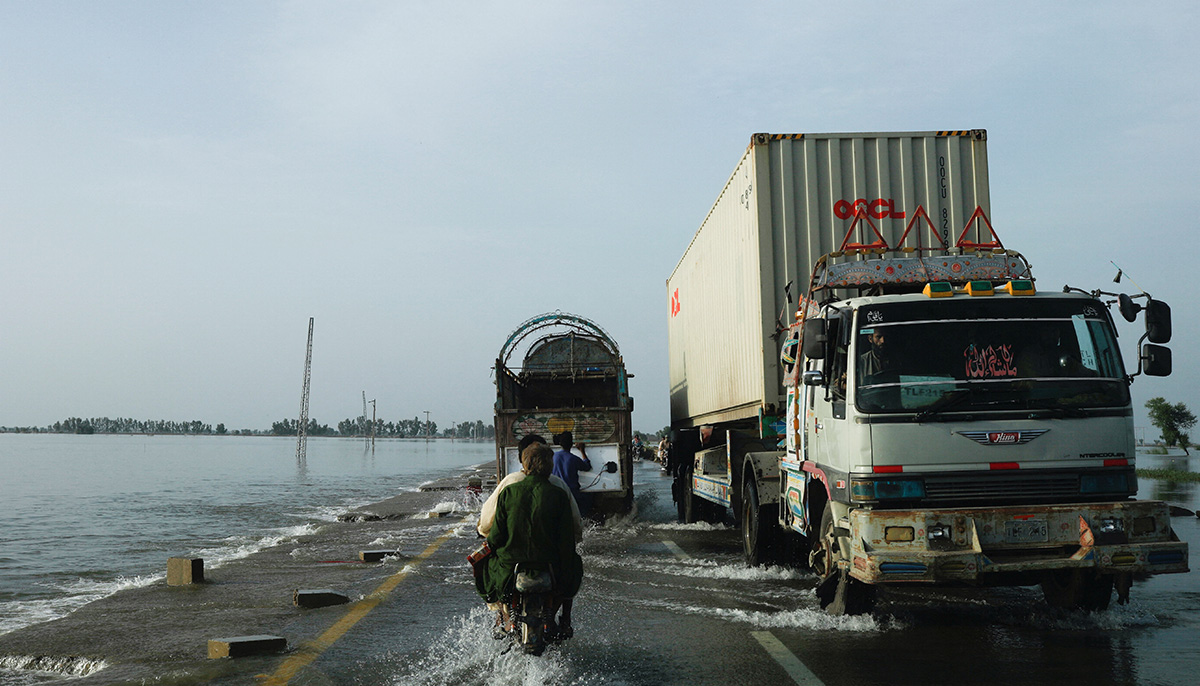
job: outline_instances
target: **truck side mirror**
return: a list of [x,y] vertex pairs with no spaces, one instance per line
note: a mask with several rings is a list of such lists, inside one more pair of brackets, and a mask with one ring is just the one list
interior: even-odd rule
[[1123,293],[1118,295],[1118,308],[1120,313],[1125,320],[1132,323],[1136,320],[1137,313],[1142,310],[1142,306],[1133,302],[1133,299],[1128,295]]
[[1149,340],[1153,343],[1166,343],[1170,341],[1172,335],[1170,307],[1166,302],[1150,299],[1145,306],[1145,321]]
[[828,343],[826,320],[819,318],[805,320],[803,328],[803,351],[805,356],[810,359],[823,359],[826,353],[827,341]]
[[1171,374],[1172,368],[1172,358],[1170,349],[1160,345],[1145,344],[1142,349],[1141,360],[1143,373],[1152,376],[1167,376]]

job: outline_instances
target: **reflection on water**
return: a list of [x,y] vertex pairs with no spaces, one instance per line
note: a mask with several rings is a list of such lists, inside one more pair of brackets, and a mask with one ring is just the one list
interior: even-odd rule
[[[1159,500],[1193,509],[1200,505],[1198,483],[1193,481],[1139,478],[1139,499]],[[1196,472],[1200,467],[1200,459],[1194,454],[1186,454],[1180,449],[1172,448],[1165,454],[1155,454],[1140,448],[1137,454],[1138,467],[1144,469],[1165,470],[1169,472]]]
[[1197,482],[1169,481],[1156,480],[1151,480],[1152,486],[1150,499],[1166,501],[1173,504],[1185,505],[1192,504],[1196,491]]

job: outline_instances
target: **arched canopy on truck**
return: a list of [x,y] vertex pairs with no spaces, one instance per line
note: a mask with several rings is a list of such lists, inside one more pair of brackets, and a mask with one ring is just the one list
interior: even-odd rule
[[595,322],[577,315],[556,311],[533,317],[523,323],[508,337],[497,359],[498,408],[578,408],[582,407],[631,408],[627,384],[628,375],[615,340]]
[[[601,327],[587,318],[558,311],[535,316],[524,322],[508,337],[497,358],[502,365],[509,366],[509,359],[527,338],[536,332],[543,332],[541,340],[535,342],[535,347],[528,352],[525,359],[529,360],[538,350],[538,344],[549,338],[567,335],[572,333],[581,334],[583,338],[595,341],[614,359],[619,358],[619,349],[614,339]],[[549,332],[545,330],[557,328],[562,332]]]

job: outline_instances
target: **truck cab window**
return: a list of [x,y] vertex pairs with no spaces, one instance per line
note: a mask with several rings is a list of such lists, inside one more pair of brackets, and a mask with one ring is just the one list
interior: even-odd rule
[[920,303],[877,308],[871,313],[877,323],[855,329],[854,354],[855,402],[863,412],[922,412],[950,394],[961,397],[966,390],[972,391],[953,405],[964,410],[1024,410],[1122,406],[1128,402],[1128,392],[1110,323],[1099,313],[1099,307],[1077,302],[1072,310],[1043,311],[1036,301],[994,303],[982,317],[975,302],[943,306],[942,317],[924,317]]

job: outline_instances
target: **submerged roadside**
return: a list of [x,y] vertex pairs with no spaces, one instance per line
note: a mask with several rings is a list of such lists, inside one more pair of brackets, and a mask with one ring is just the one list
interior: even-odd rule
[[[468,481],[478,478],[485,488],[495,481],[490,462],[455,477],[424,484],[419,491],[402,493],[382,501],[353,509],[307,533],[245,557],[204,570],[204,583],[169,587],[164,579],[147,586],[123,590],[83,606],[66,616],[0,635],[0,683],[38,684],[72,676],[76,684],[153,683],[197,683],[243,675],[252,676],[280,661],[279,655],[245,660],[210,660],[207,656],[209,639],[259,635],[284,637],[291,653],[319,637],[354,604],[380,592],[384,582],[402,572],[436,540],[455,537],[474,538],[472,514],[478,509],[478,497],[467,491]],[[294,595],[297,590],[331,590],[348,598],[351,605],[306,609],[296,606]],[[387,552],[381,560],[365,562],[359,558],[364,551]]]

